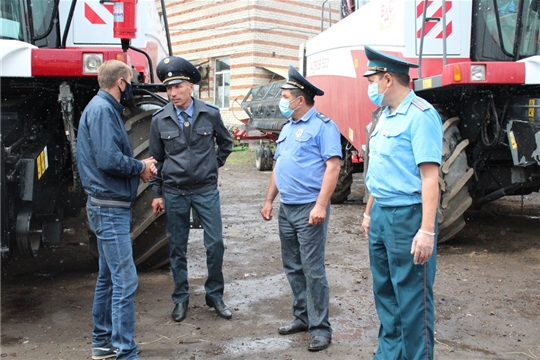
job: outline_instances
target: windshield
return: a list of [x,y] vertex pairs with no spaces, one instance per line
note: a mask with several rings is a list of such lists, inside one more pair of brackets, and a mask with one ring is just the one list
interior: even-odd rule
[[[0,0],[0,38],[7,39],[14,39],[31,43],[39,47],[55,47],[58,37],[57,20],[57,14],[58,0]],[[26,9],[31,9],[31,13],[27,13]]]
[[20,1],[16,0],[2,0],[0,3],[0,38],[8,39],[12,39],[23,40],[23,35],[22,30],[25,26],[22,26],[20,21],[24,18],[20,8]]
[[533,0],[525,2],[522,19],[523,19],[523,26],[520,47],[520,57],[526,57],[540,54],[540,0]]
[[517,58],[522,58],[540,54],[539,33],[540,24],[539,9],[540,0],[523,0],[523,11],[520,17],[520,0],[482,0],[479,9],[485,20],[485,25],[492,39],[501,49],[504,54],[509,57],[514,57],[516,43],[516,35],[518,28],[518,23],[520,20],[522,24],[521,33],[517,41],[519,41],[519,54]]

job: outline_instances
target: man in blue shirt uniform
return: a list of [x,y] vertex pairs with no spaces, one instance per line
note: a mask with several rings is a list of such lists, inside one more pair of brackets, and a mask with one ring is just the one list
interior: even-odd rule
[[436,217],[439,193],[438,172],[441,161],[443,131],[440,116],[433,107],[409,88],[410,78],[408,74],[409,68],[418,66],[395,57],[378,52],[366,46],[364,50],[369,61],[368,70],[364,75],[369,82],[368,95],[377,106],[385,106],[378,122],[369,139],[369,165],[366,177],[366,185],[370,194],[362,226],[364,232],[369,238],[370,265],[373,277],[373,289],[376,307],[380,322],[378,346],[374,359],[433,359],[434,333],[434,315],[433,286],[436,268],[436,242],[437,224]]
[[339,177],[341,153],[340,134],[336,124],[325,115],[317,112],[314,106],[314,96],[321,96],[325,93],[310,83],[291,66],[288,75],[289,79],[282,87],[282,96],[279,109],[288,120],[280,133],[274,158],[276,162],[271,178],[265,202],[261,212],[263,219],[268,221],[272,219],[272,204],[279,191],[281,199],[278,219],[283,267],[293,293],[292,309],[294,320],[288,325],[277,328],[281,335],[293,334],[302,331],[309,331],[311,335],[308,351],[321,351],[331,344],[332,331],[328,318],[329,289],[324,266],[326,236],[330,212],[330,199]]

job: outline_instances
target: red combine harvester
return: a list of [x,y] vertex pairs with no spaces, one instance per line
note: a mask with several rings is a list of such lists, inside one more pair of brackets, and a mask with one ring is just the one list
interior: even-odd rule
[[[316,109],[330,116],[337,124],[342,135],[343,156],[340,177],[332,202],[342,202],[347,198],[353,181],[352,174],[363,170],[367,132],[380,113],[367,97],[367,81],[362,75],[366,69],[365,45],[420,65],[419,69],[411,69],[412,89],[436,107],[444,122],[443,157],[440,171],[439,242],[444,242],[459,232],[465,225],[464,212],[472,206],[479,207],[507,195],[526,195],[540,190],[540,0],[454,0],[450,1],[414,0],[342,0],[342,14],[345,18],[301,46],[299,68],[309,81],[325,91],[325,96],[316,99]],[[282,83],[276,83],[253,88],[241,105],[250,117],[248,125],[278,134],[285,120],[279,113],[278,104],[281,92],[269,91]]]
[[507,195],[527,195],[540,189],[540,0],[462,0],[442,1],[420,0],[372,0],[338,23],[307,42],[301,64],[308,79],[317,86],[325,90],[325,96],[317,100],[317,109],[329,115],[337,124],[343,137],[343,151],[351,166],[351,155],[362,153],[366,145],[366,127],[378,116],[375,107],[367,97],[367,82],[362,76],[366,68],[365,45],[420,65],[419,69],[411,69],[412,89],[438,109],[444,122],[443,157],[440,170],[439,243],[449,239],[465,226],[464,213],[471,206],[478,207]]
[[[110,1],[88,0],[2,0],[0,4],[1,154],[1,204],[2,222],[1,252],[4,257],[17,251],[24,256],[37,256],[41,245],[59,243],[64,229],[63,220],[78,215],[85,204],[86,196],[82,189],[76,162],[76,147],[78,120],[86,105],[97,92],[97,69],[105,60],[116,59],[125,62],[133,68],[133,98],[125,104],[125,124],[137,158],[148,158],[148,130],[153,112],[168,102],[156,92],[165,90],[161,84],[154,84],[154,68],[158,61],[172,51],[163,31],[154,0],[118,0]],[[135,262],[141,268],[149,269],[168,263],[168,247],[164,218],[153,215],[151,209],[152,194],[147,184],[141,182],[133,214],[132,234]],[[91,236],[90,248],[95,248],[95,238]]]

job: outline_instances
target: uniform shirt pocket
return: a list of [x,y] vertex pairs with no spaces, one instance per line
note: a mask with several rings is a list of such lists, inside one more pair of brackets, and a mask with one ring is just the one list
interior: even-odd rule
[[296,157],[303,157],[308,155],[311,151],[311,149],[313,145],[314,139],[312,135],[310,134],[305,133],[301,135],[294,138],[294,153]]
[[178,146],[179,142],[180,131],[178,130],[172,130],[170,131],[164,131],[160,132],[160,136],[164,145],[164,146],[166,153],[170,153],[174,151]]
[[200,136],[211,136],[213,133],[213,128],[211,127],[200,127],[195,129],[195,133]]
[[402,135],[405,129],[388,129],[380,131],[380,141],[381,141],[379,150],[380,154],[387,156],[394,156],[398,151],[402,151],[403,143],[404,140]]

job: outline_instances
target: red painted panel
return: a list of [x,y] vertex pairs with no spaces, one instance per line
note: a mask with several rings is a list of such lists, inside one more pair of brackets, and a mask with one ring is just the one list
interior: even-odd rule
[[[462,62],[449,65],[445,67],[442,73],[442,86],[459,84],[482,85],[505,84],[525,84],[525,64],[518,62],[489,62],[485,63],[481,62]],[[476,64],[486,66],[486,81],[470,81],[470,66]],[[454,66],[459,66],[461,73],[461,81],[457,82],[454,81]]]
[[116,59],[117,54],[123,54],[121,50],[117,50],[93,48],[91,49],[32,49],[32,76],[60,77],[95,77],[97,74],[83,74],[82,69],[82,53],[100,53],[104,54],[104,61],[111,59]]

